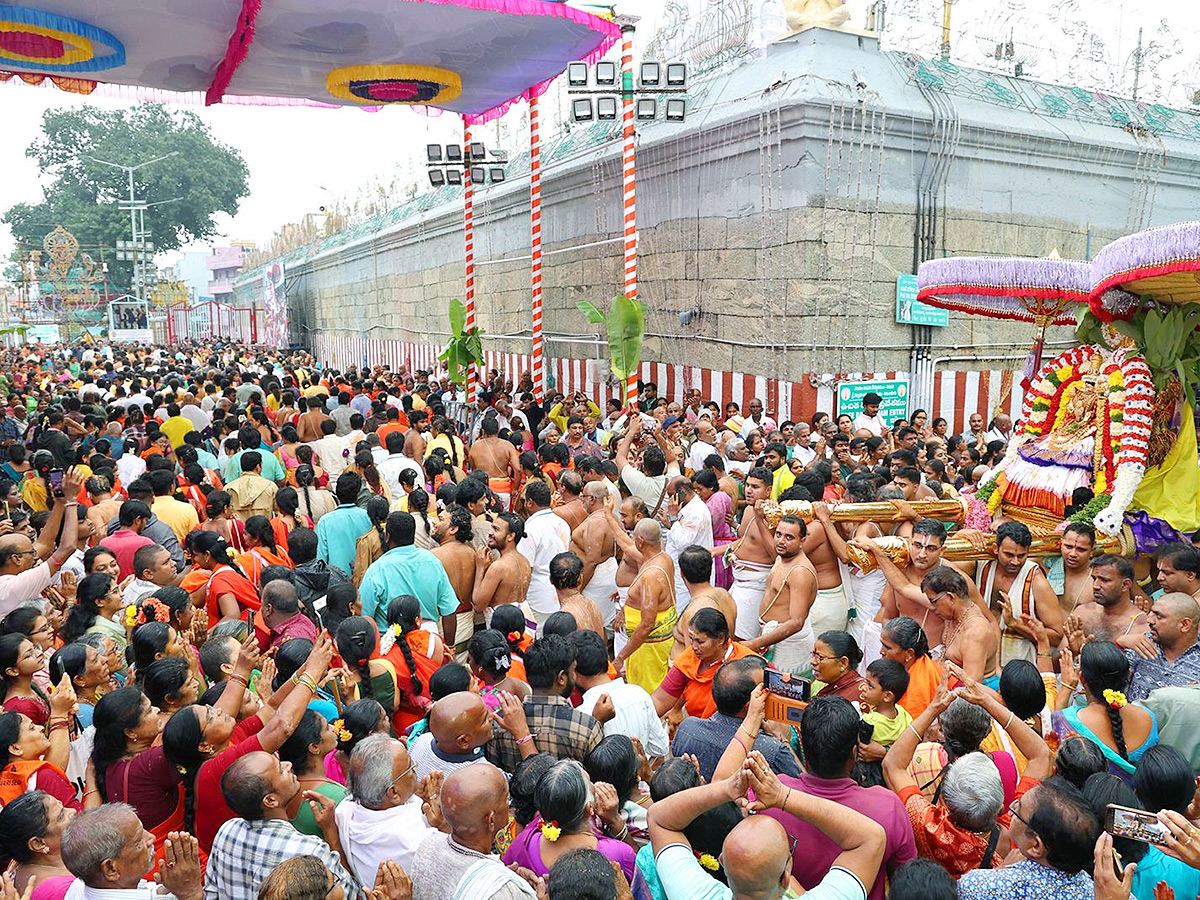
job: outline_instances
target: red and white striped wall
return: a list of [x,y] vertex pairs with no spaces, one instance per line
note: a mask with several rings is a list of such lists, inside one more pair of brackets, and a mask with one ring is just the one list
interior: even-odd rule
[[[641,363],[641,380],[656,383],[659,396],[682,401],[685,391],[698,387],[702,397],[723,405],[732,399],[741,407],[757,396],[777,419],[807,420],[817,411],[836,414],[836,381],[821,385],[813,375],[796,382],[755,375],[649,361]],[[1019,376],[1011,371],[960,371],[942,370],[935,372],[930,418],[945,417],[951,433],[961,433],[973,413],[980,412],[987,421],[998,411],[1009,413],[1014,422],[1019,418],[1023,396]],[[341,370],[353,365],[385,366],[394,371],[405,365],[408,370],[442,371],[439,347],[411,342],[340,335],[316,336],[313,353],[321,363]],[[587,360],[546,357],[545,363],[555,391],[570,392],[581,390],[602,406],[607,398],[618,395],[617,388],[606,381],[589,377]],[[493,370],[499,370],[505,379],[515,383],[532,370],[532,355],[485,350],[484,379]],[[851,380],[885,380],[909,378],[906,372],[889,371],[859,376]],[[602,370],[593,362],[593,374],[608,375],[606,364]]]

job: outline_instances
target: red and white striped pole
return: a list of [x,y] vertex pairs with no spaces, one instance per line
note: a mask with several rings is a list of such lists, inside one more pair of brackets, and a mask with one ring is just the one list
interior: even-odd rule
[[[465,164],[464,180],[465,192],[464,219],[465,241],[465,328],[469,331],[476,325],[475,302],[474,224],[473,219],[473,186],[470,161]],[[468,405],[474,405],[477,375],[476,367],[473,362],[468,369],[466,383],[466,401]],[[464,123],[464,160],[468,156],[472,139],[470,126]]]
[[539,403],[543,401],[546,386],[545,379],[542,313],[542,245],[540,143],[538,97],[531,93],[529,100],[530,149],[531,153],[531,244],[532,272],[532,376],[535,400]]
[[[622,40],[623,159],[623,232],[624,254],[624,294],[632,301],[637,301],[638,285],[638,238],[635,193],[635,148],[636,144],[633,51],[634,24],[630,21],[621,21]],[[626,393],[626,404],[631,408],[636,405],[638,398],[638,373],[634,372],[627,376]]]

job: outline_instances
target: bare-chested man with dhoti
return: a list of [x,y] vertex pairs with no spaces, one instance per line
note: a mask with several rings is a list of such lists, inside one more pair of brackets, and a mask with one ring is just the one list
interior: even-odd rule
[[1065,623],[1068,647],[1078,655],[1087,636],[1103,641],[1112,641],[1129,650],[1143,637],[1148,621],[1147,616],[1135,604],[1133,599],[1136,589],[1135,570],[1130,560],[1115,554],[1105,554],[1091,560],[1092,600],[1077,605]]
[[570,549],[582,559],[584,566],[580,581],[581,593],[595,605],[600,614],[609,638],[613,633],[613,621],[616,614],[618,593],[616,579],[618,565],[615,555],[616,543],[611,532],[606,509],[609,493],[605,479],[585,483],[581,500],[588,517],[573,530]]
[[521,471],[518,451],[512,443],[499,437],[499,422],[494,415],[486,415],[480,424],[480,434],[470,447],[468,457],[471,467],[487,474],[489,487],[506,511],[512,508],[512,498],[519,487]]
[[567,522],[572,531],[582,524],[588,513],[582,501],[582,493],[584,485],[582,477],[576,472],[572,470],[565,470],[559,474],[558,483],[558,489],[556,497],[557,505],[553,506],[553,512]]
[[775,668],[788,673],[800,674],[811,670],[811,661],[815,640],[814,628],[809,620],[813,604],[818,592],[819,577],[815,567],[804,551],[807,534],[805,523],[797,516],[785,515],[775,528],[775,547],[777,558],[770,572],[760,615],[761,636],[743,643],[746,648],[767,655]]
[[[818,520],[807,524],[803,547],[804,555],[816,571],[818,582],[816,595],[808,614],[808,621],[815,636],[830,630],[842,631],[847,628],[851,600],[844,587],[838,558],[828,537],[824,524]],[[806,471],[802,476],[810,474]]]
[[657,522],[651,519],[643,519],[634,527],[633,538],[637,551],[643,559],[638,575],[630,587],[628,600],[624,608],[626,641],[613,660],[619,672],[624,669],[626,682],[640,686],[651,692],[658,687],[668,670],[676,618],[674,579],[674,562],[662,545],[662,534]]
[[433,523],[433,537],[439,543],[432,551],[442,564],[460,604],[455,614],[457,618],[454,651],[456,657],[464,657],[474,632],[474,608],[472,602],[477,568],[476,551],[472,541],[472,516],[466,508],[455,504],[442,512]]
[[690,594],[689,602],[679,614],[674,633],[674,642],[671,653],[671,661],[688,646],[688,626],[692,618],[698,610],[708,607],[716,608],[724,615],[732,633],[736,620],[737,613],[736,606],[728,591],[711,584],[714,562],[710,551],[699,545],[691,545],[681,552],[678,563],[679,573]]
[[774,535],[764,520],[762,510],[763,503],[769,500],[773,484],[773,473],[765,467],[755,467],[749,471],[745,480],[745,493],[746,505],[739,530],[739,536],[730,549],[724,549],[731,554],[733,581],[729,592],[733,598],[737,609],[735,638],[740,641],[748,641],[760,635],[759,616],[768,575],[775,560]]
[[1062,618],[1064,622],[1081,606],[1091,603],[1093,599],[1093,588],[1091,559],[1095,544],[1095,531],[1089,524],[1072,522],[1063,530],[1060,546],[1060,555],[1063,571],[1061,590],[1051,581],[1052,586],[1057,590]]
[[1039,563],[1029,555],[1033,537],[1027,526],[1017,521],[1007,521],[997,527],[995,533],[995,558],[979,566],[975,581],[983,599],[998,617],[1000,628],[1000,666],[1016,658],[1036,663],[1036,637],[1019,618],[1024,615],[1032,616],[1042,623],[1052,647],[1058,645],[1063,635],[1063,622],[1058,598]]
[[617,594],[614,622],[614,652],[619,653],[625,642],[623,609],[627,601],[629,588],[636,579],[643,560],[631,535],[637,523],[649,517],[649,510],[640,498],[631,496],[621,501],[618,511],[615,515],[611,499],[605,506],[605,519],[617,549],[618,566],[615,578]]
[[552,558],[549,567],[550,582],[556,591],[560,611],[569,613],[574,616],[578,630],[592,631],[604,637],[604,625],[601,615],[593,602],[582,594],[579,589],[580,578],[584,567],[582,559],[572,551],[565,551]]
[[[944,627],[942,618],[933,614],[926,595],[920,586],[926,574],[942,564],[942,552],[946,535],[945,524],[935,519],[921,519],[912,526],[912,534],[908,541],[910,563],[902,569],[896,565],[872,538],[856,537],[850,543],[872,552],[880,569],[884,574],[887,584],[880,598],[880,610],[875,621],[882,624],[898,616],[908,616],[921,624],[931,649],[941,645]],[[973,601],[982,608],[983,604],[977,588],[972,580],[968,578],[968,590]]]
[[971,599],[968,579],[956,569],[943,565],[935,568],[923,578],[921,587],[934,613],[944,623],[943,642],[945,650],[943,659],[960,667],[967,676],[998,692],[1000,676],[999,649],[1000,637],[997,626]]
[[[531,577],[531,565],[516,549],[524,534],[523,522],[520,517],[510,513],[500,513],[493,522],[488,547],[477,548],[476,557],[476,571],[473,600],[476,621],[483,621],[490,626],[491,612],[497,606],[507,604],[519,604],[525,600]],[[493,560],[492,551],[497,551],[500,555]]]

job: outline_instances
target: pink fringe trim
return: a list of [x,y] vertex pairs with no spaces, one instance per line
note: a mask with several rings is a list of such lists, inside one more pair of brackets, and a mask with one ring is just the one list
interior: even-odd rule
[[242,7],[237,26],[230,38],[225,56],[217,69],[205,99],[205,105],[211,105],[221,102],[233,76],[237,69],[244,60],[254,39],[256,18],[261,8],[261,0],[242,0]]

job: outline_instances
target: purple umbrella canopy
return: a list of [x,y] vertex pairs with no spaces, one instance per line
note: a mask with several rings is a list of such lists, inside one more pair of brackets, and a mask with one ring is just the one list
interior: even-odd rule
[[[1094,285],[1090,300],[1093,312],[1100,318],[1109,320],[1128,316],[1144,298],[1179,305],[1200,302],[1200,222],[1185,222],[1150,229],[1117,239],[1100,251],[1092,264]],[[1136,295],[1132,306],[1116,302],[1122,293]]]
[[206,102],[379,106],[392,104],[430,106],[458,113],[470,122],[482,122],[499,115],[520,98],[537,95],[574,60],[596,60],[619,39],[619,27],[612,21],[547,0],[261,0],[35,0],[23,6],[0,6],[0,69],[133,87],[149,99],[171,99],[171,95],[204,93]]
[[1047,324],[1076,325],[1075,306],[1086,303],[1091,289],[1090,266],[1084,261],[1049,258],[992,257],[951,257],[930,260],[920,265],[918,272],[918,299],[933,306],[996,318]]

